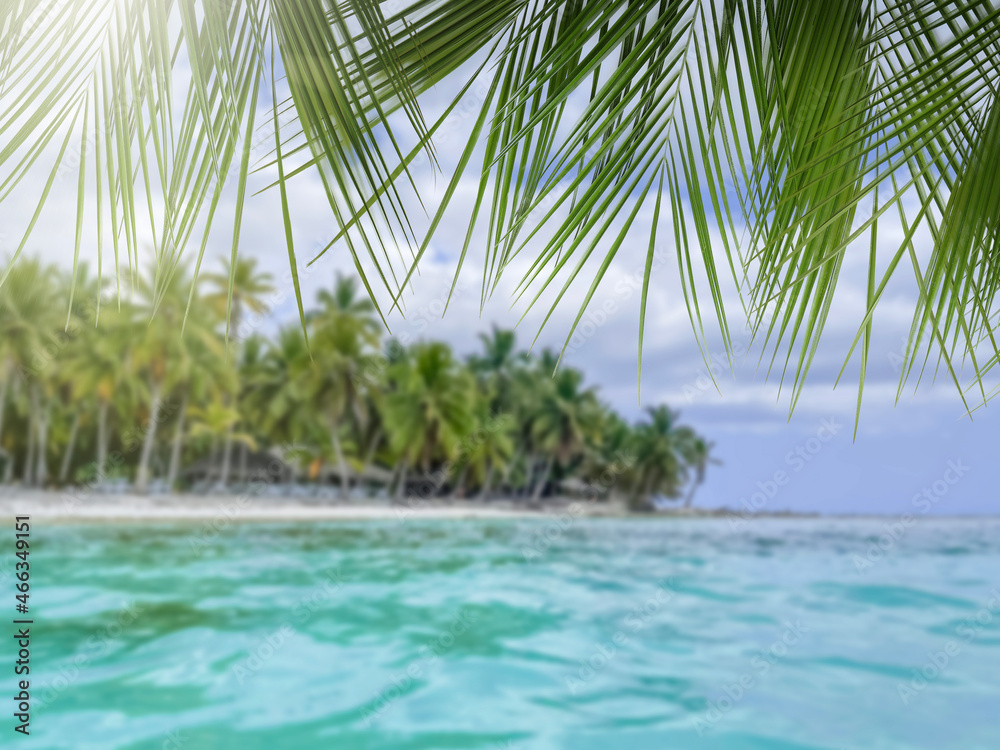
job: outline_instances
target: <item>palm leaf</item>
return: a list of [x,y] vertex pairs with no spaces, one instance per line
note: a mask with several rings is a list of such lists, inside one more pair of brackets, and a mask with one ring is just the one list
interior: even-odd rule
[[[397,305],[438,230],[451,217],[461,178],[477,182],[455,279],[483,231],[481,304],[522,259],[513,298],[527,309],[551,293],[557,304],[578,284],[587,284],[580,316],[631,239],[640,207],[651,205],[676,252],[686,305],[702,351],[707,351],[706,323],[715,321],[728,349],[731,293],[737,290],[755,338],[796,405],[832,310],[845,258],[862,241],[868,246],[866,302],[848,359],[861,349],[860,403],[878,304],[888,283],[910,264],[917,296],[901,384],[943,369],[956,384],[969,372],[985,400],[984,375],[1000,361],[995,338],[1000,175],[1000,8],[988,0],[931,1],[707,0],[238,0],[202,5],[189,0],[77,0],[64,4],[0,0],[0,201],[33,188],[37,201],[20,248],[36,227],[67,155],[78,158],[74,264],[86,242],[84,212],[96,214],[98,258],[110,243],[118,267],[135,276],[142,236],[154,237],[158,294],[164,293],[185,252],[196,252],[196,276],[227,186],[238,183],[231,256],[237,253],[248,175],[266,170],[280,197],[293,285],[299,286],[287,187],[305,174],[319,177],[333,220],[328,249],[344,246],[370,296]],[[447,118],[482,77],[476,112],[440,203],[425,207],[412,171],[419,153],[440,169],[435,140]],[[458,92],[437,121],[425,123],[421,98],[446,80]],[[273,147],[252,165],[250,139],[261,122],[273,123]],[[888,217],[899,215],[904,229],[885,259],[879,257]],[[650,235],[640,314],[645,315],[658,237]],[[430,228],[418,234],[409,215],[414,205],[430,211]]]

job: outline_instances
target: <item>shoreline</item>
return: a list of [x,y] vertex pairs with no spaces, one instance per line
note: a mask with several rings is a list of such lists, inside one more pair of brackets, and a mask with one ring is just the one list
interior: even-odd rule
[[[400,504],[376,498],[348,502],[285,496],[259,496],[232,494],[173,494],[169,495],[93,494],[80,498],[66,492],[0,487],[0,515],[11,518],[23,515],[54,525],[105,523],[195,523],[199,522],[268,523],[436,520],[540,520],[570,516],[582,519],[680,520],[685,519],[738,519],[745,521],[776,519],[878,520],[899,518],[893,514],[881,514],[795,512],[782,510],[749,513],[728,508],[674,508],[646,513],[629,511],[623,504],[568,498],[553,498],[536,507],[530,507],[522,501],[499,499],[490,501],[411,498]],[[934,515],[935,520],[989,518],[998,516]]]
[[[410,498],[399,504],[376,498],[357,501],[322,500],[282,496],[257,496],[233,494],[173,494],[169,495],[93,494],[78,498],[69,492],[5,488],[0,491],[0,511],[6,516],[30,515],[32,519],[57,524],[112,522],[156,522],[161,523],[223,520],[240,523],[328,521],[484,520],[542,519],[570,515],[581,518],[655,519],[678,518],[751,518],[731,509],[680,508],[648,513],[631,512],[621,503],[599,502],[570,498],[550,499],[536,508],[508,498],[488,501]],[[819,514],[799,514],[787,512],[757,513],[755,517],[815,517]]]

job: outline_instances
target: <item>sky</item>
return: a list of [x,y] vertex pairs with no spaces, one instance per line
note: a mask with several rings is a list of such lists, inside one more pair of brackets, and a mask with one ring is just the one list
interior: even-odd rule
[[[630,237],[595,295],[565,355],[564,363],[582,369],[604,399],[628,419],[641,420],[645,408],[665,403],[680,411],[683,420],[711,440],[721,465],[712,465],[694,500],[698,506],[778,511],[929,516],[996,513],[995,441],[998,435],[997,407],[978,409],[970,420],[954,384],[943,378],[904,391],[896,404],[899,369],[917,290],[902,272],[878,309],[860,423],[855,437],[858,356],[852,357],[838,386],[834,386],[863,316],[868,237],[849,247],[833,311],[801,399],[789,415],[790,388],[779,389],[780,365],[768,376],[760,345],[750,343],[734,287],[726,298],[736,355],[731,368],[713,320],[706,320],[709,366],[699,348],[687,313],[673,252],[672,223],[665,200],[656,241],[668,260],[654,269],[646,320],[640,399],[637,377],[639,290],[653,214],[651,202],[640,210]],[[521,345],[561,349],[592,277],[585,274],[540,331],[552,293],[531,309],[513,298],[516,282],[540,248],[530,243],[481,310],[480,305],[484,235],[480,225],[454,295],[448,295],[476,192],[475,181],[463,181],[405,299],[406,315],[389,315],[390,332],[406,339],[444,339],[463,355],[479,349],[478,335],[493,326],[516,328]],[[304,173],[288,185],[304,300],[307,304],[340,273],[354,273],[351,258],[341,242],[308,268],[304,263],[332,237],[334,225],[322,186],[314,174]],[[268,315],[253,324],[266,333],[297,319],[276,189],[248,198],[239,253],[257,257],[279,284]],[[33,232],[25,251],[68,266],[72,261],[77,172],[71,164],[58,175],[42,219]],[[424,204],[436,205],[471,128],[482,88],[474,86],[436,142],[444,175],[424,164],[413,171]],[[13,253],[46,177],[39,175],[37,186],[27,183],[0,204],[0,258]],[[210,268],[229,252],[236,190],[225,191],[205,257]],[[436,117],[455,94],[468,67],[429,92],[421,102],[428,121]],[[888,213],[879,226],[879,258],[891,256],[904,232]],[[96,258],[93,215],[84,225],[83,258]],[[413,199],[406,204],[419,232],[428,222]],[[251,194],[274,179],[267,170],[251,177]],[[919,233],[914,240],[926,251],[929,239]],[[614,230],[598,247],[598,255],[609,246]]]

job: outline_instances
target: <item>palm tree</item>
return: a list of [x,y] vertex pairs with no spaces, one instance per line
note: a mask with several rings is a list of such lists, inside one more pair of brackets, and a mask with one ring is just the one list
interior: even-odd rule
[[4,448],[3,437],[4,420],[11,383],[13,366],[10,357],[6,352],[0,351],[0,458],[4,459],[3,473],[0,477],[0,482],[5,482],[7,478],[7,473],[12,466],[13,456]]
[[[92,407],[92,393],[80,388],[76,370],[71,366],[76,358],[74,349],[88,348],[94,343],[97,305],[101,290],[99,282],[89,276],[88,267],[85,263],[74,267],[71,273],[60,273],[56,282],[60,295],[70,297],[70,303],[62,330],[58,336],[58,350],[53,353],[53,371],[48,378],[55,393],[55,408],[56,418],[52,424],[53,443],[62,445],[63,451],[56,480],[61,485],[66,483],[74,459],[81,426]],[[70,427],[65,429],[67,419]]]
[[314,359],[308,379],[309,396],[312,402],[324,411],[327,422],[327,432],[340,477],[342,500],[347,498],[350,485],[350,471],[344,450],[342,430],[345,426],[345,419],[351,423],[356,434],[360,433],[366,420],[361,411],[364,401],[361,390],[364,380],[361,373],[365,373],[379,345],[379,329],[375,321],[362,311],[353,300],[353,284],[339,279],[333,295],[319,295],[324,305],[322,311],[310,319]]
[[56,377],[56,392],[60,415],[60,419],[56,420],[55,425],[57,430],[68,416],[70,420],[70,426],[64,442],[60,440],[64,447],[57,478],[58,484],[63,485],[67,482],[75,455],[81,424],[92,409],[93,401],[92,394],[80,388],[80,382],[75,372],[62,369]]
[[589,452],[585,465],[581,467],[581,472],[590,482],[596,496],[603,495],[619,495],[624,494],[625,489],[635,485],[634,457],[635,439],[635,430],[627,421],[614,412],[606,411],[603,415],[600,431],[601,439],[597,450]]
[[[237,371],[233,362],[225,360],[223,344],[217,337],[210,335],[187,337],[184,342],[187,356],[177,364],[172,376],[175,384],[172,392],[176,405],[176,417],[166,480],[167,489],[174,488],[179,475],[184,439],[187,432],[186,424],[190,403],[198,405],[210,402],[229,401],[237,389]],[[223,469],[220,475],[220,485],[225,486],[228,473],[228,462],[224,460]],[[236,416],[236,420],[229,425],[228,432],[232,433],[240,414],[234,407],[228,407],[229,411]],[[234,438],[224,435],[224,440],[229,441]]]
[[150,476],[150,465],[159,422],[177,408],[163,409],[163,400],[172,387],[186,382],[191,365],[192,346],[199,345],[210,348],[217,343],[215,337],[215,319],[196,292],[196,283],[180,268],[172,270],[161,265],[153,268],[150,277],[140,275],[137,289],[140,300],[136,318],[142,326],[134,356],[135,365],[144,378],[148,389],[148,410],[135,482],[136,492],[145,493]]
[[123,304],[122,309],[112,308],[102,311],[100,323],[89,335],[79,338],[68,357],[76,392],[94,398],[96,405],[96,452],[92,474],[94,479],[101,479],[107,467],[109,447],[113,429],[112,421],[120,415],[134,412],[140,399],[141,390],[133,364],[133,351],[140,332],[129,304]]
[[600,442],[600,429],[602,421],[602,410],[593,388],[583,389],[583,374],[573,368],[562,368],[551,378],[543,378],[552,362],[548,356],[542,356],[538,371],[543,377],[538,380],[531,426],[531,435],[537,450],[547,457],[542,472],[537,476],[532,494],[532,502],[537,502],[548,481],[556,461],[567,469],[573,460],[584,457],[586,450]]
[[[223,272],[206,274],[204,279],[215,286],[217,290],[206,298],[208,302],[216,304],[221,310],[226,321],[226,335],[234,338],[236,351],[235,356],[238,362],[241,356],[241,345],[246,336],[241,327],[246,311],[260,315],[269,309],[264,296],[274,292],[273,278],[270,273],[257,271],[257,258],[239,258],[234,263],[232,259],[225,259]],[[232,433],[237,425],[238,419],[225,434],[220,482],[223,487],[228,483],[233,437]],[[236,390],[239,391],[238,370],[236,370],[237,381]]]
[[308,379],[311,373],[310,355],[302,329],[298,326],[290,326],[280,330],[275,341],[266,348],[258,364],[250,371],[246,385],[245,407],[251,422],[258,424],[261,432],[270,436],[272,440],[295,444],[302,439],[307,425],[315,418],[315,410],[308,401]]
[[514,453],[512,436],[514,420],[510,414],[493,412],[487,399],[477,397],[474,401],[474,428],[466,440],[457,461],[461,468],[456,494],[464,495],[467,483],[471,482],[478,487],[480,496],[485,500],[490,496],[496,471],[504,471]]
[[474,384],[471,374],[457,361],[448,345],[441,342],[415,344],[407,350],[405,355],[390,366],[388,376],[391,384],[385,407],[385,420],[393,441],[393,448],[400,458],[400,476],[397,486],[397,498],[405,493],[408,468],[418,466],[427,474],[435,463],[450,462],[473,427],[472,404]]
[[375,461],[378,451],[386,445],[386,437],[383,413],[385,393],[382,382],[373,382],[367,376],[364,381],[359,384],[359,392],[360,404],[359,413],[363,414],[363,418],[356,428],[356,442],[361,458],[359,474],[362,478],[366,477]]
[[700,437],[695,437],[690,440],[684,441],[681,448],[686,462],[694,471],[695,475],[684,501],[684,507],[689,508],[692,504],[696,491],[704,482],[708,464],[722,464],[719,460],[712,457],[711,452],[715,442],[709,442]]
[[10,286],[3,289],[0,299],[0,354],[3,363],[0,367],[5,376],[0,391],[0,428],[9,385],[16,374],[28,396],[28,442],[23,477],[25,484],[45,483],[47,476],[47,435],[51,411],[48,401],[51,394],[54,358],[62,347],[54,334],[59,330],[59,292],[53,281],[57,276],[55,270],[35,259],[21,261],[10,269]]
[[494,412],[509,412],[513,407],[514,389],[514,380],[519,369],[523,369],[528,360],[526,355],[516,351],[516,337],[514,331],[501,329],[494,325],[489,335],[480,333],[479,338],[483,345],[483,355],[472,355],[469,359],[470,368],[480,378],[483,387],[490,391],[490,406]]
[[321,308],[306,315],[306,320],[312,320],[333,317],[337,315],[347,315],[352,316],[362,321],[365,327],[375,332],[379,332],[379,327],[373,316],[377,310],[371,299],[359,296],[356,279],[338,273],[335,277],[332,290],[322,289],[317,293],[317,300]]
[[[239,360],[236,364],[236,379],[238,383],[236,407],[241,419],[247,426],[247,432],[256,440],[266,438],[257,405],[254,400],[255,384],[264,365],[269,340],[259,333],[253,333],[242,342]],[[240,443],[240,474],[244,477],[248,477],[247,454],[247,443]]]
[[[651,421],[639,425],[634,434],[634,444],[636,478],[631,499],[632,508],[647,509],[651,495],[661,493],[668,497],[676,497],[687,480],[690,465],[687,460],[696,456],[691,446],[699,439],[691,428],[678,424],[679,414],[665,406],[646,409]],[[705,455],[707,463],[707,446]]]
[[245,314],[249,312],[259,315],[268,311],[267,296],[274,292],[273,277],[270,273],[258,270],[258,259],[251,257],[237,258],[234,263],[231,258],[223,258],[223,271],[203,274],[203,279],[215,287],[214,291],[205,297],[205,301],[217,307],[219,316],[226,321],[226,335],[238,342],[247,339],[250,335],[242,329]]
[[248,433],[233,430],[235,426],[240,420],[240,414],[236,409],[223,403],[221,399],[217,398],[202,405],[191,407],[191,419],[190,434],[195,437],[203,435],[211,437],[214,442],[221,438],[229,438],[252,449],[256,449],[256,440]]

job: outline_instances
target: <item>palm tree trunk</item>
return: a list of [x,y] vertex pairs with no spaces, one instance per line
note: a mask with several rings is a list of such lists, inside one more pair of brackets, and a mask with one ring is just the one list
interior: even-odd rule
[[36,387],[33,383],[28,389],[30,410],[28,422],[28,431],[25,461],[22,480],[25,486],[33,486],[35,482],[36,456],[36,448],[38,429],[38,423],[40,414]]
[[23,485],[29,487],[33,485],[34,481],[34,470],[36,435],[36,430],[37,412],[33,405],[32,410],[28,420],[28,432],[26,446],[26,452],[23,470],[22,481]]
[[178,477],[183,441],[188,394],[186,389],[183,394],[179,410],[178,420],[173,437],[167,480],[167,487],[169,491],[173,489]]
[[480,495],[481,499],[486,500],[488,499],[491,491],[491,485],[494,473],[494,467],[491,461],[488,468],[486,475],[485,474],[483,485],[480,490]]
[[[232,303],[230,323],[231,328],[230,333],[231,339],[234,343],[234,371],[236,378],[236,396],[232,397],[235,402],[240,392],[239,382],[241,341],[239,329],[241,321],[241,307],[239,299],[234,299]],[[220,484],[224,487],[228,486],[230,473],[233,435],[235,425],[231,424],[227,429],[225,437],[222,470],[221,468]],[[226,397],[227,405],[231,397]]]
[[685,509],[689,508],[692,504],[694,495],[697,488],[697,484],[693,483],[690,489],[685,498],[683,505]]
[[154,381],[151,391],[150,415],[146,429],[139,464],[136,475],[135,486],[135,491],[143,495],[146,491],[149,477],[149,466],[155,438],[161,395],[161,384]]
[[637,481],[631,489],[628,496],[628,502],[630,507],[637,508],[639,504],[639,499],[641,494],[642,486],[641,481]]
[[635,503],[634,508],[639,509],[646,510],[652,507],[651,504],[652,489],[655,485],[654,478],[651,474],[647,474],[638,487],[635,498]]
[[399,477],[395,493],[395,498],[397,502],[401,502],[405,498],[406,490],[406,484],[409,460],[404,458],[400,466]]
[[240,481],[244,484],[248,483],[248,473],[247,469],[248,463],[248,448],[246,442],[241,442],[240,447]]
[[[2,431],[4,414],[8,391],[10,373],[11,371],[8,360],[4,369],[3,376],[2,391],[0,391],[0,437],[2,437]],[[3,484],[8,484],[13,480],[14,460],[13,452],[6,455],[4,474],[2,481]]]
[[347,500],[349,496],[349,482],[348,467],[343,452],[338,432],[336,426],[332,426],[330,431],[332,443],[339,470],[341,482],[341,500]]
[[690,489],[685,499],[684,504],[685,509],[691,506],[696,491],[705,478],[699,473],[693,481]]
[[2,378],[2,382],[0,382],[0,455],[5,456],[4,464],[5,468],[3,483],[6,483],[6,477],[12,464],[13,456],[6,454],[2,446],[2,439],[4,416],[7,395],[9,382],[7,378],[7,371],[5,367],[4,372],[0,372],[0,378]]
[[47,452],[47,446],[48,428],[50,416],[49,406],[45,406],[40,418],[38,438],[37,466],[35,480],[39,486],[44,486],[48,479]]
[[456,487],[452,494],[453,497],[464,498],[466,482],[470,464],[466,463],[461,472]]
[[3,379],[0,383],[0,439],[2,439],[4,418],[5,408],[9,383],[5,369],[0,375]]
[[233,425],[230,425],[227,429],[225,436],[223,448],[222,465],[220,472],[220,485],[224,487],[228,485],[231,463],[232,443]]
[[64,484],[67,480],[75,448],[80,420],[80,412],[76,411],[71,428],[68,444],[64,454],[59,474],[59,480],[60,484]]
[[366,476],[374,458],[374,454],[381,439],[382,435],[382,430],[378,429],[370,443],[364,459],[364,462],[362,468],[362,477]]
[[[214,434],[212,436],[211,446],[209,454],[209,463],[206,475],[206,479],[210,479],[214,474],[216,467],[216,463],[215,463],[219,456],[218,444],[219,442],[218,435]],[[219,475],[221,478],[221,471]]]
[[505,467],[502,477],[502,485],[513,494],[513,489],[510,483],[510,475],[516,463],[521,459],[522,453],[520,448],[516,450],[514,455]]
[[110,405],[110,401],[102,401],[99,406],[98,417],[97,450],[95,481],[103,481],[106,468],[108,449],[109,434],[107,429],[108,415]]
[[537,479],[531,499],[533,503],[537,503],[546,484],[555,460],[555,455],[551,454],[548,459],[543,473]]

